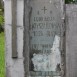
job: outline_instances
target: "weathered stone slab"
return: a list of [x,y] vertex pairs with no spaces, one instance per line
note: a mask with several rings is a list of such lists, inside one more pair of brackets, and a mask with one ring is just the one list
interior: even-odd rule
[[68,4],[70,5],[66,5],[66,20],[67,18],[66,22],[67,28],[67,33],[66,38],[67,36],[66,41],[66,64],[67,68],[66,66],[67,72],[67,77],[77,77],[77,5],[75,4]]
[[[63,50],[62,43],[64,40],[61,39],[65,37],[63,36],[64,30],[63,19],[62,12],[63,14],[62,9],[61,5],[62,7],[62,5],[60,0],[55,0],[57,1],[51,0],[32,0],[30,1],[25,1],[25,28],[24,33],[25,31],[25,37],[24,39],[26,44],[25,45],[25,55],[23,55],[27,57],[25,57],[25,61],[29,61],[28,62],[28,63],[26,62],[25,69],[27,69],[29,70],[26,70],[26,74],[30,73],[28,74],[31,76],[51,76],[49,75],[54,76],[61,76],[61,69],[64,70],[61,68],[62,60],[63,58],[61,54],[62,54],[62,51],[60,50]],[[28,56],[29,54],[29,58]]]

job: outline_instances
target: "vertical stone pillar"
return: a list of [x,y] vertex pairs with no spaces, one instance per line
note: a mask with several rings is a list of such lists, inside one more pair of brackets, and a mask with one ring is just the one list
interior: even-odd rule
[[11,4],[12,0],[5,0],[4,4],[5,6],[4,5],[5,11],[5,31],[6,45],[5,59],[6,61],[6,76],[9,77],[24,77],[24,66],[23,59],[24,61],[23,52],[23,29],[24,31],[23,24],[23,16],[24,12],[23,14],[24,10],[23,12],[24,8],[24,0],[17,0],[17,26],[16,24],[17,28],[17,46],[18,58],[17,59],[13,59],[12,56],[12,10],[11,6],[13,6]]

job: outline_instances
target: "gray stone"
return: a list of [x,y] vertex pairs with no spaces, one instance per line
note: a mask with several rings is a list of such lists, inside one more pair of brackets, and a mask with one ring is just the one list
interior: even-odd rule
[[6,42],[5,40],[6,44],[6,50],[5,54],[6,54],[5,58],[6,62],[5,61],[6,65],[6,76],[9,77],[24,77],[24,65],[23,60],[24,62],[23,51],[23,7],[24,9],[23,4],[23,0],[19,1],[21,0],[17,0],[17,26],[21,26],[19,27],[17,27],[17,46],[18,58],[16,59],[12,59],[12,40],[11,42],[12,38],[12,21],[11,23],[12,19],[11,6],[11,0],[5,0],[4,4],[5,6],[4,5],[5,11],[5,34]]
[[[66,27],[62,24],[64,24],[63,19],[64,18],[63,11],[63,5],[62,1],[58,0],[54,1],[55,0],[30,0],[32,1],[27,0],[26,2],[25,0],[25,22],[24,22],[25,24],[24,29],[25,27],[24,32],[24,49],[25,53],[24,51],[25,62],[24,60],[25,64],[26,76],[27,76],[30,71],[35,71],[36,73],[40,71],[44,73],[42,74],[45,75],[47,74],[43,72],[46,71],[54,72],[58,71],[60,74],[61,70],[62,64],[61,64],[64,59],[61,54],[62,54],[61,50],[64,50],[63,47],[64,49],[62,42],[65,41],[61,39],[63,38],[63,39],[65,38],[63,34],[64,34],[64,27]],[[64,70],[63,67],[62,70]],[[62,52],[65,53],[64,51]]]
[[77,5],[71,4],[67,5],[66,6],[66,15],[67,19],[66,17],[67,21],[66,19],[67,30],[66,41],[66,65],[67,73],[67,77],[77,77]]

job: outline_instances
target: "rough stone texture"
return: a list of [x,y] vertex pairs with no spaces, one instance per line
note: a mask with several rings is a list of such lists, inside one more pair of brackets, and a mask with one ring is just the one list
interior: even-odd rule
[[6,62],[6,76],[9,77],[24,77],[24,70],[23,59],[24,61],[23,54],[23,5],[24,7],[23,2],[25,0],[17,0],[17,48],[18,52],[17,50],[18,54],[18,58],[17,59],[13,59],[12,56],[12,47],[11,49],[12,45],[12,41],[11,43],[12,37],[12,28],[11,30],[12,25],[10,24],[12,24],[11,20],[12,22],[11,8],[11,0],[5,0],[5,7],[4,5],[5,9],[5,33],[6,37],[5,35],[6,39],[6,53],[5,51],[6,55],[6,58],[5,56]]
[[[32,72],[29,71],[33,69],[29,69],[30,63],[29,65],[29,60],[31,62],[29,58],[30,56],[29,57],[30,49],[30,41],[29,43],[30,39],[30,37],[29,39],[30,35],[29,37],[30,31],[29,32],[30,28],[29,26],[31,25],[30,21],[31,23],[30,19],[31,21],[30,17],[32,17],[32,11],[34,15],[35,16],[36,16],[35,12],[33,12],[33,8],[37,13],[37,10],[42,10],[40,9],[46,5],[46,8],[51,9],[52,9],[52,13],[54,10],[54,14],[55,16],[56,22],[63,22],[59,24],[61,24],[60,28],[61,26],[61,34],[63,35],[64,31],[64,28],[62,27],[66,27],[62,24],[64,24],[63,20],[64,22],[64,14],[63,7],[64,9],[63,5],[64,1],[62,0],[41,0],[43,1],[39,0],[34,0],[35,5],[34,3],[33,5],[35,6],[31,7],[30,2],[32,1],[28,0],[25,0],[25,10],[24,8],[25,12],[25,17],[24,15],[25,19],[24,22],[25,20],[24,24],[25,22],[24,31],[24,36],[25,34],[24,39],[24,54],[25,60],[24,61],[25,63],[24,67],[25,65],[25,77],[26,77],[31,74],[28,73],[32,73]],[[62,67],[61,65],[62,71],[60,72],[62,72],[61,76],[62,74],[62,77],[64,77],[64,73],[63,75],[65,67],[64,64],[65,66],[64,62],[65,64],[64,57],[65,53],[64,55],[65,51],[64,53],[64,44],[63,46],[64,42],[63,41],[64,41],[64,37],[66,36],[62,36],[60,42],[61,40],[63,43],[61,43],[60,48],[61,46],[61,51],[63,52],[62,55],[62,62],[61,60],[62,64]],[[43,11],[40,15],[41,16],[50,16],[48,15],[47,14],[49,14],[47,10],[47,13],[46,15],[45,13],[43,15]],[[53,5],[55,5],[55,7],[53,7],[53,10],[51,6],[50,8],[48,7],[52,4]],[[35,74],[33,71],[33,76],[34,75],[36,75],[36,71]],[[49,6],[48,2],[51,1],[50,3],[51,3]],[[32,42],[35,43],[35,40]],[[46,39],[45,42],[43,43],[46,43]],[[40,38],[39,35],[38,38]],[[57,9],[54,9],[55,8]],[[57,13],[59,14],[56,14]],[[36,40],[37,42],[37,39]]]
[[[62,59],[57,59],[60,57],[61,57],[60,53],[61,54],[59,47],[60,48],[60,42],[59,38],[61,33],[60,34],[61,30],[61,15],[59,14],[61,14],[60,10],[61,12],[61,7],[60,7],[61,5],[60,0],[55,0],[57,1],[51,0],[33,0],[35,1],[30,1],[30,5],[32,9],[30,21],[30,44],[31,48],[30,46],[31,51],[30,49],[29,53],[34,56],[34,59],[30,58],[30,61],[33,63],[34,67],[33,69],[32,67],[33,70],[38,71],[56,71],[57,65],[59,65],[59,63],[61,67],[61,60]],[[59,45],[53,45],[54,43],[57,44],[57,42]],[[57,48],[58,49],[60,54],[58,54]],[[58,58],[56,58],[56,53],[58,57]],[[31,66],[30,67],[33,65],[31,64],[30,64]],[[58,42],[56,41],[58,40]],[[35,53],[35,57],[34,55]],[[58,24],[60,25],[57,25]],[[51,46],[48,46],[49,45]],[[54,50],[55,49],[57,50]]]
[[67,28],[66,41],[66,66],[67,72],[66,70],[67,74],[67,77],[77,77],[77,5],[73,4],[68,4],[70,5],[66,5],[66,24]]
[[[32,60],[34,65],[34,70],[37,71],[56,71],[57,67],[56,69],[57,64],[61,64],[61,57],[59,48],[60,42],[60,37],[56,35],[54,39],[53,45],[51,49],[51,53],[49,55],[45,54],[38,54],[34,53],[33,56]],[[49,65],[48,66],[48,64],[49,64]]]

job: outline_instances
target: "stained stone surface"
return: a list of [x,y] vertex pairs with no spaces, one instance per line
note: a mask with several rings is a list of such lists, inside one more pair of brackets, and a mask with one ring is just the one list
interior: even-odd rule
[[34,65],[34,71],[56,71],[57,67],[56,69],[57,64],[61,64],[61,59],[59,47],[60,43],[60,37],[56,35],[54,39],[53,46],[52,46],[50,54],[39,54],[41,53],[38,54],[34,53],[33,56],[32,60]]
[[61,59],[60,44],[61,28],[61,5],[60,0],[55,0],[57,1],[53,0],[31,0],[30,3],[31,9],[30,24],[30,65],[29,63],[30,67],[30,71],[34,71],[38,73],[38,71],[42,71],[40,72],[46,71],[46,72],[50,71],[54,72],[58,71],[59,73],[61,70]]

